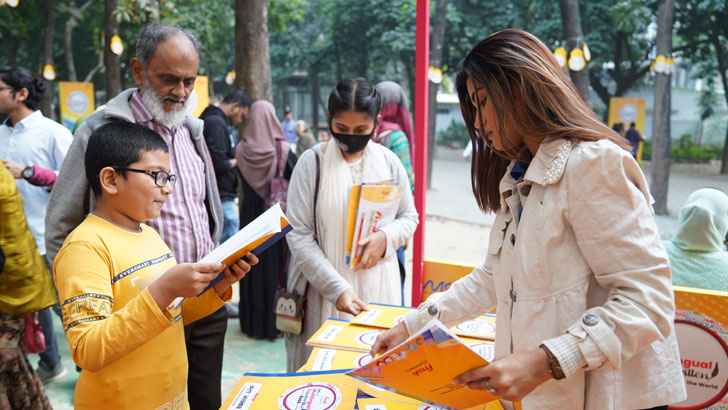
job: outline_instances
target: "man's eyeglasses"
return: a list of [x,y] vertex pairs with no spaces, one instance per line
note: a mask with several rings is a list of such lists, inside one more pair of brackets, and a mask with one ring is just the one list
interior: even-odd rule
[[13,90],[13,87],[7,86],[0,86],[0,92],[1,92],[5,90]]
[[113,167],[114,169],[147,174],[153,177],[155,181],[155,184],[159,187],[163,187],[169,182],[173,188],[177,179],[176,175],[170,174],[164,171],[154,171],[123,167]]

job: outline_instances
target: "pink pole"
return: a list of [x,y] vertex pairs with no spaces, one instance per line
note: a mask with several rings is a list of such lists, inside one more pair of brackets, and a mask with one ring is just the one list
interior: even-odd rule
[[429,57],[430,0],[417,0],[416,18],[415,87],[415,105],[414,109],[415,127],[415,151],[414,155],[415,193],[414,201],[419,214],[419,225],[414,235],[413,251],[412,306],[418,306],[422,300],[422,278],[423,274],[427,178],[428,134],[428,101],[429,83],[428,79]]

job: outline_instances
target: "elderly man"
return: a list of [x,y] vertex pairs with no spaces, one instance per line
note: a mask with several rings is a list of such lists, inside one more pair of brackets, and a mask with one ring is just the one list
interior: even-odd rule
[[[125,90],[107,102],[104,109],[89,116],[76,132],[51,196],[46,219],[46,240],[49,257],[54,258],[66,237],[94,207],[94,200],[84,175],[84,156],[90,134],[100,126],[112,121],[126,121],[141,124],[159,133],[169,145],[171,173],[178,175],[177,184],[157,219],[147,222],[157,230],[173,252],[178,262],[195,262],[211,251],[219,240],[223,225],[223,214],[209,154],[203,135],[203,122],[189,115],[195,106],[194,84],[198,68],[198,48],[196,40],[192,35],[176,27],[151,23],[143,28],[136,45],[136,57],[131,62],[133,77],[139,88]],[[191,409],[218,409],[221,403],[221,377],[224,337],[227,325],[225,308],[185,327],[189,365],[188,394]]]

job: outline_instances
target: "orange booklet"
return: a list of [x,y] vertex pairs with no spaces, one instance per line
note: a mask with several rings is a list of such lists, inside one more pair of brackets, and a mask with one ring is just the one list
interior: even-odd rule
[[[367,310],[362,312],[351,320],[352,324],[374,327],[385,328],[389,328],[393,327],[404,320],[404,316],[416,308],[397,306],[375,303],[368,303]],[[496,318],[495,313],[490,312],[483,315],[462,323],[450,329],[457,335],[462,336],[495,340],[496,322]]]
[[265,410],[278,409],[283,410],[316,409],[354,409],[359,381],[346,376],[341,370],[332,372],[318,372],[283,374],[266,374],[248,373],[244,375],[222,405],[221,410]]
[[433,405],[450,409],[468,409],[498,399],[487,391],[467,389],[464,385],[451,384],[454,378],[472,369],[488,365],[487,361],[472,349],[466,343],[437,320],[433,319],[419,332],[366,365],[348,372],[350,376],[366,382]]

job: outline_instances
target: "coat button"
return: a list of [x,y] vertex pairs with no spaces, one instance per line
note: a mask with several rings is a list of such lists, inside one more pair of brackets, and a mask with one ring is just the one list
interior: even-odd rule
[[436,316],[438,313],[438,309],[436,305],[435,304],[431,304],[428,308],[427,311],[430,316]]
[[585,325],[590,326],[594,326],[599,323],[599,317],[593,314],[588,314],[584,316],[582,320]]
[[515,234],[511,234],[510,239],[510,241],[511,245],[515,245],[516,239],[516,238]]
[[531,185],[524,185],[521,189],[521,194],[524,196],[528,196],[530,192],[531,188]]

